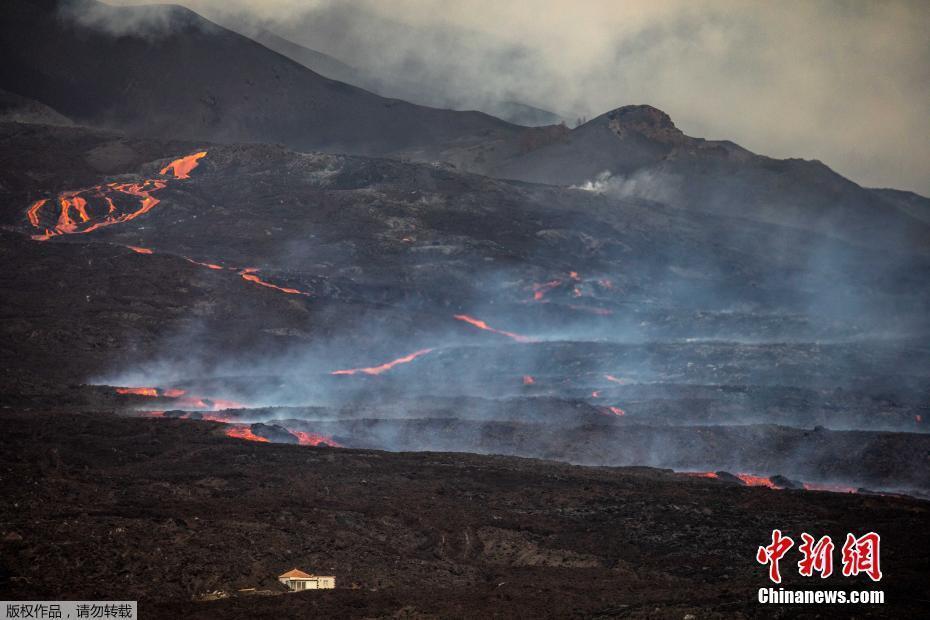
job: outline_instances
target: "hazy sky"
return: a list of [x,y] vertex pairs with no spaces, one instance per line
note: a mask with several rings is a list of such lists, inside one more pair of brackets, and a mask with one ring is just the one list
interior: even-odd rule
[[179,0],[183,4],[219,21],[248,16],[279,34],[368,71],[429,102],[451,102],[460,107],[477,106],[490,99],[514,99],[554,111],[572,119],[583,114],[590,118],[624,104],[647,103],[667,111],[682,130],[693,136],[731,139],[763,155],[819,159],[863,185],[899,187],[930,195],[930,1],[913,2],[749,0],[459,0]]

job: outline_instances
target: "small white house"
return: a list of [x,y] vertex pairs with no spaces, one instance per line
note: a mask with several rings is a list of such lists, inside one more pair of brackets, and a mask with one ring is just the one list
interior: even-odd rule
[[335,576],[321,576],[308,574],[296,568],[295,568],[277,577],[279,581],[293,591],[300,591],[312,589],[335,589]]

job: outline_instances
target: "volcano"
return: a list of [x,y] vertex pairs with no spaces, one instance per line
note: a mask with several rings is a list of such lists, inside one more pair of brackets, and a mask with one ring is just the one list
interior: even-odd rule
[[[0,427],[3,433],[0,588],[8,599],[139,599],[155,617],[536,617],[757,616],[756,590],[769,583],[756,558],[775,529],[835,538],[881,531],[889,605],[858,609],[863,615],[916,616],[927,568],[921,555],[930,493],[930,350],[930,265],[927,199],[903,191],[863,188],[818,162],[770,159],[730,143],[687,136],[659,109],[642,105],[620,107],[579,126],[521,127],[484,114],[434,109],[383,97],[330,79],[181,7],[14,0],[0,29],[0,262]],[[285,594],[274,577],[295,564],[338,576],[334,591]],[[818,587],[876,589],[868,577],[836,573]],[[785,583],[800,590],[814,583],[794,574]]]

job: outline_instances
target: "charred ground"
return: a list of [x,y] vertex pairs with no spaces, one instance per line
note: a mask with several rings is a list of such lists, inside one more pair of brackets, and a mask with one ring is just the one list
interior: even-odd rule
[[[145,617],[260,617],[310,615],[336,617],[681,617],[691,612],[711,617],[762,617],[755,598],[760,568],[753,559],[756,548],[776,526],[794,535],[807,531],[839,538],[867,523],[882,532],[886,606],[856,609],[860,618],[882,613],[899,617],[920,615],[926,596],[927,505],[910,499],[740,487],[659,470],[576,467],[553,462],[461,454],[383,452],[260,444],[224,438],[219,424],[184,420],[143,420],[96,413],[5,412],[0,421],[6,446],[2,476],[3,565],[2,586],[5,597],[94,599],[111,595],[116,582],[123,596],[139,599]],[[337,574],[341,590],[280,596],[257,596],[237,591],[248,587],[279,593],[273,576],[296,565]],[[867,584],[835,576],[817,586],[849,589]],[[189,602],[192,597],[218,590],[233,596],[223,600]],[[787,586],[801,586],[800,578],[787,576]]]

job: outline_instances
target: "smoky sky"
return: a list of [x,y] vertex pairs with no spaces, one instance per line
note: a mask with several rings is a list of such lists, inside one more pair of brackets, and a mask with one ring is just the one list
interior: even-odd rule
[[908,189],[930,196],[930,2],[914,2],[693,0],[641,1],[595,0],[470,0],[459,2],[432,0],[180,0],[185,5],[222,24],[240,27],[259,26],[307,47],[331,55],[379,81],[385,94],[458,109],[489,107],[488,102],[512,100],[550,110],[573,122],[577,117],[591,118],[623,104],[647,103],[664,110],[690,136],[732,140],[762,155],[819,159],[862,185]]

